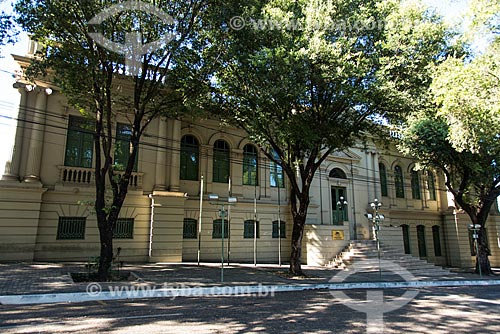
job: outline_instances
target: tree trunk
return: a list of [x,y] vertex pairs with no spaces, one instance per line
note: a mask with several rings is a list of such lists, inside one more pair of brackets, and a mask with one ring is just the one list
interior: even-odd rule
[[105,221],[99,224],[100,238],[100,242],[101,246],[100,255],[99,269],[98,271],[99,281],[108,281],[112,263],[113,257],[113,230],[112,225],[109,221]]
[[290,266],[289,271],[291,275],[298,276],[303,276],[301,265],[302,242],[305,223],[306,217],[305,215],[296,214],[294,216],[292,237],[291,248]]
[[490,253],[487,242],[487,236],[483,227],[479,232],[479,237],[477,241],[478,243],[477,248],[478,246],[478,251],[476,255],[476,259],[475,272],[479,274],[480,273],[483,275],[492,275],[493,273],[490,263],[489,258]]

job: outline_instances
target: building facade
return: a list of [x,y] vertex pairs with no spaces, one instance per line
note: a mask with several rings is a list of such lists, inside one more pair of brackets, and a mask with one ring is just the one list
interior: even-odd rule
[[[267,159],[240,129],[219,126],[219,122],[210,119],[196,120],[154,119],[142,139],[128,195],[114,231],[114,248],[120,248],[120,259],[125,261],[158,262],[196,261],[199,255],[201,261],[220,261],[222,249],[228,261],[268,263],[289,260],[292,226],[289,202],[289,187],[280,167]],[[99,254],[99,239],[96,219],[91,204],[94,199],[93,142],[88,121],[68,105],[66,98],[50,83],[37,81],[35,85],[19,81],[14,84],[20,98],[18,121],[14,148],[0,183],[0,261],[84,261]],[[303,243],[303,264],[325,265],[352,240],[374,238],[373,223],[365,216],[373,213],[369,203],[378,198],[382,204],[380,212],[386,217],[380,225],[379,238],[383,244],[441,265],[465,267],[472,266],[474,260],[467,216],[456,210],[445,189],[442,176],[434,171],[418,171],[410,158],[404,157],[392,146],[370,143],[330,155],[318,170],[311,192],[311,201]],[[125,118],[118,118],[115,125],[114,155],[116,164],[126,161],[130,128]],[[492,265],[500,265],[499,237],[500,221],[497,208],[491,213],[488,229]],[[223,221],[220,215],[221,204],[209,202],[208,194],[217,194],[222,198],[230,196],[237,197],[237,204],[229,207]],[[15,57],[25,67],[30,57]]]

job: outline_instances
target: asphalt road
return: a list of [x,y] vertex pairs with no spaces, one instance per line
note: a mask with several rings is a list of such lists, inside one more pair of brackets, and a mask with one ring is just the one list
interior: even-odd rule
[[[329,291],[312,291],[277,293],[273,296],[258,297],[188,297],[97,302],[66,304],[8,306],[0,304],[0,333],[180,333],[354,333],[406,333],[500,333],[500,287],[472,287],[419,289],[416,297],[410,300],[400,298],[404,295],[408,297],[411,290],[391,290],[366,292],[361,290],[351,291],[343,299],[338,296],[334,297]],[[361,301],[350,307],[364,310],[356,311],[346,305],[354,300]],[[393,311],[384,313],[389,307],[398,308]],[[370,324],[367,328],[367,312]]]

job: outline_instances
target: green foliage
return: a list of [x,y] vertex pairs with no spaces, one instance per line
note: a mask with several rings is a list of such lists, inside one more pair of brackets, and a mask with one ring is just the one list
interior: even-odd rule
[[417,6],[401,6],[399,1],[354,0],[314,1],[254,0],[243,4],[235,1],[220,14],[230,23],[235,16],[242,17],[246,24],[236,29],[227,26],[213,33],[214,39],[225,46],[220,58],[221,65],[213,80],[212,108],[223,120],[237,125],[246,130],[252,140],[258,144],[270,159],[282,166],[290,181],[292,190],[291,204],[295,227],[292,239],[292,263],[300,253],[300,240],[309,202],[309,190],[317,168],[331,152],[348,148],[376,127],[377,120],[388,119],[399,121],[412,110],[427,103],[433,65],[442,61],[449,50],[447,40],[450,36],[438,17]]
[[[130,177],[134,169],[140,140],[151,121],[159,116],[176,117],[185,111],[185,101],[202,91],[208,78],[210,62],[202,58],[203,48],[208,42],[203,37],[205,29],[201,14],[207,12],[207,1],[201,0],[185,1],[145,0],[140,2],[109,0],[68,1],[64,0],[17,0],[15,7],[17,21],[42,47],[27,71],[28,79],[34,80],[46,76],[45,80],[57,84],[72,106],[94,120],[94,149],[96,194],[95,207],[100,235],[101,250],[99,272],[101,279],[106,279],[112,259],[112,230],[127,195]],[[115,125],[119,117],[128,120],[126,141],[130,142],[128,154],[121,152],[120,174],[116,173],[113,152],[115,137]],[[148,49],[139,59],[135,58],[139,65],[130,62],[131,55],[123,50],[127,48],[134,48],[134,41],[143,53],[144,45],[159,41],[163,41]],[[122,4],[140,4],[151,4],[161,15],[156,15],[147,10],[118,7]],[[98,24],[88,23],[100,13],[109,14]],[[98,42],[93,34],[97,34],[115,45]],[[111,200],[107,200],[108,187],[112,194]],[[109,8],[117,8],[119,12],[109,13]]]
[[256,1],[229,8],[225,14],[228,22],[236,14],[246,19],[247,25],[241,30],[225,29],[218,38],[226,45],[226,52],[221,56],[222,69],[216,75],[214,86],[217,105],[223,116],[243,127],[260,146],[269,153],[273,150],[277,151],[281,161],[290,166],[307,164],[306,157],[323,158],[318,153],[345,149],[364,136],[364,130],[372,129],[374,118],[399,119],[427,99],[431,75],[431,65],[441,61],[448,50],[446,42],[449,35],[439,18],[417,7],[401,7],[398,1],[365,1],[347,0],[334,2],[306,1]]
[[445,117],[450,127],[449,138],[454,147],[459,151],[466,150],[483,154],[500,156],[500,137],[499,133],[500,125],[500,43],[491,45],[485,53],[476,57],[471,62],[466,62],[462,59],[450,58],[438,68],[432,88],[436,101],[440,107],[438,115]]
[[462,207],[468,207],[476,213],[480,210],[482,205],[493,195],[499,191],[500,166],[497,165],[498,156],[479,152],[472,152],[468,150],[457,150],[450,140],[450,134],[453,130],[441,116],[432,118],[421,114],[410,119],[399,146],[400,150],[404,153],[415,158],[424,167],[434,168],[443,171],[447,177],[447,185],[458,198]]

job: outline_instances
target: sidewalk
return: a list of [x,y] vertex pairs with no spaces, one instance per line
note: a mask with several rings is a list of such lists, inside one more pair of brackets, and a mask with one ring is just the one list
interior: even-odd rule
[[[173,288],[188,287],[237,286],[260,285],[287,285],[320,284],[328,283],[335,276],[344,271],[338,269],[302,265],[307,278],[297,278],[289,277],[287,265],[280,266],[271,264],[238,264],[224,265],[224,281],[221,283],[221,263],[203,263],[199,266],[195,263],[148,263],[146,264],[127,264],[120,270],[131,273],[128,281],[100,283],[104,289],[110,286],[144,285]],[[79,272],[85,272],[84,263],[21,263],[5,264],[0,263],[0,295],[18,295],[81,292],[86,292],[89,282],[73,283],[70,273]],[[343,282],[354,282],[403,281],[396,273],[382,271],[382,281],[377,271],[368,273],[362,272],[349,277]],[[460,270],[451,275],[444,277],[433,278],[432,280],[480,280],[479,275]],[[485,280],[500,280],[500,276],[485,276]],[[417,277],[418,280],[430,280],[424,277]]]

